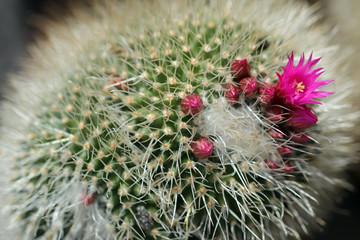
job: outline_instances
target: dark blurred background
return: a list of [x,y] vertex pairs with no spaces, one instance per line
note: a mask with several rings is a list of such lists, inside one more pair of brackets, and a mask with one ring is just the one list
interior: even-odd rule
[[[37,16],[49,16],[48,8],[64,16],[67,14],[70,1],[64,0],[0,0],[0,97],[2,92],[6,91],[5,85],[6,77],[10,72],[15,72],[19,70],[19,61],[27,55],[26,50],[26,46],[32,43],[37,37],[41,36],[41,25],[35,27],[33,23]],[[306,240],[324,240],[353,239],[360,239],[360,165],[354,165],[349,168],[349,180],[353,183],[356,188],[354,192],[348,192],[344,202],[338,205],[339,209],[332,209],[335,213],[329,221],[323,232],[314,235]],[[310,4],[320,4],[319,12],[324,16],[321,22],[338,28],[338,33],[336,39],[337,44],[352,45],[360,51],[360,0],[306,0]],[[359,54],[354,54],[353,65],[354,68],[359,65]],[[359,70],[351,72],[360,81],[359,74]]]

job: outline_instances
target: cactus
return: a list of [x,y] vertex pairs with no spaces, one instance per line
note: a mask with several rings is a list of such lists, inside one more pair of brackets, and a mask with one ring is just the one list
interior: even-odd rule
[[[25,74],[15,76],[15,87],[18,92],[4,106],[3,142],[5,159],[12,159],[13,175],[7,177],[13,198],[9,210],[14,217],[14,227],[26,230],[18,235],[26,239],[275,239],[289,237],[298,238],[312,229],[315,224],[323,224],[330,198],[347,184],[338,178],[355,153],[355,138],[352,128],[358,115],[347,100],[352,90],[341,68],[341,59],[335,59],[336,52],[330,48],[319,29],[313,29],[314,18],[310,10],[292,2],[278,1],[202,1],[186,4],[180,1],[151,3],[125,3],[116,1],[93,5],[91,9],[76,10],[68,24],[60,25],[48,22],[48,39],[33,50],[32,55],[36,62],[28,63]],[[313,91],[332,82],[324,79],[337,79],[335,95],[323,98],[331,93]],[[324,66],[323,75],[314,65]],[[321,61],[311,55],[322,55]],[[321,98],[322,106],[313,98]],[[20,81],[29,78],[32,82]]]

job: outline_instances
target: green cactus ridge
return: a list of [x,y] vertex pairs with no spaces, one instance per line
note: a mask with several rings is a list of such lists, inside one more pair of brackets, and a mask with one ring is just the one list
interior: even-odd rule
[[[276,149],[289,143],[284,140],[276,140],[266,133],[277,126],[266,119],[256,99],[249,99],[242,96],[237,104],[231,105],[225,101],[225,85],[233,81],[229,66],[236,59],[247,59],[251,67],[251,75],[257,79],[259,85],[266,82],[276,83],[276,72],[280,72],[292,50],[283,40],[252,24],[242,22],[230,14],[211,14],[207,11],[200,11],[197,15],[184,12],[178,18],[154,21],[149,21],[147,25],[134,24],[128,27],[128,31],[109,31],[105,38],[94,42],[78,58],[78,65],[61,76],[61,83],[45,95],[36,118],[28,127],[28,139],[23,141],[21,153],[17,158],[16,175],[13,180],[19,187],[14,201],[19,206],[16,210],[25,229],[24,239],[267,239],[278,235],[299,237],[299,227],[307,228],[301,214],[313,217],[317,201],[315,189],[308,184],[316,168],[310,166],[320,150],[315,143],[290,145],[295,153],[289,159],[282,158]],[[200,96],[204,104],[204,110],[194,116],[184,114],[181,109],[181,100],[191,93]],[[198,160],[192,152],[190,143],[202,137],[212,141],[214,150],[210,158]],[[282,167],[274,172],[263,162],[270,158]],[[285,163],[291,163],[295,171],[291,173],[284,172]],[[314,133],[321,134],[321,125],[311,128]],[[294,224],[286,222],[292,217]]]

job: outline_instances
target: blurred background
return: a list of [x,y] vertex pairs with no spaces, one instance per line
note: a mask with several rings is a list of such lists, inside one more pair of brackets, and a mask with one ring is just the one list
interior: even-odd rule
[[[41,24],[33,25],[40,22],[38,17],[45,17],[50,15],[49,9],[53,12],[60,13],[60,16],[65,17],[68,11],[71,1],[65,0],[0,0],[0,99],[2,92],[6,91],[5,85],[6,77],[9,73],[19,71],[19,63],[27,54],[26,50],[28,45],[35,41],[36,37],[41,37]],[[350,72],[353,78],[360,82],[360,0],[297,0],[304,1],[317,8],[322,17],[319,23],[331,26],[337,32],[333,43],[352,48],[354,53],[349,60],[350,64]],[[348,192],[343,202],[338,205],[339,209],[333,209],[334,214],[323,231],[308,238],[305,240],[317,240],[360,239],[360,165],[354,165],[349,168],[349,180],[355,187],[354,192]]]

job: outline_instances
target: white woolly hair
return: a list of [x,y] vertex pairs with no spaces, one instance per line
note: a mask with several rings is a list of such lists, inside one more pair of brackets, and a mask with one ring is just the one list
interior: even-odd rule
[[264,129],[269,129],[272,124],[262,119],[261,114],[243,102],[243,107],[235,109],[229,105],[225,99],[221,99],[218,104],[211,105],[197,116],[199,119],[199,131],[202,136],[214,136],[213,143],[215,150],[215,155],[224,163],[228,161],[224,159],[231,159],[235,161],[241,161],[250,159],[254,162],[260,162],[266,159],[272,159],[276,162],[279,162],[281,158],[277,150],[278,147]]
[[[297,195],[303,197],[304,201],[296,206],[287,206],[300,215],[293,216],[298,223],[290,219],[285,226],[279,216],[271,216],[275,223],[263,222],[262,230],[268,231],[275,225],[286,233],[272,236],[266,232],[262,238],[280,239],[289,236],[300,237],[298,232],[310,232],[314,222],[324,224],[322,218],[326,217],[333,202],[328,200],[338,197],[339,186],[347,186],[341,179],[345,167],[356,159],[356,151],[359,145],[353,139],[359,134],[354,130],[358,125],[359,113],[349,99],[356,89],[355,82],[347,77],[346,56],[335,46],[328,44],[333,34],[326,29],[315,26],[318,18],[313,9],[294,1],[278,0],[258,0],[210,1],[211,8],[205,7],[204,1],[197,1],[193,3],[186,1],[165,1],[159,0],[156,4],[142,1],[106,1],[102,4],[94,4],[91,11],[86,7],[74,7],[72,16],[60,24],[50,21],[45,22],[47,38],[30,47],[31,58],[25,61],[23,71],[10,79],[9,89],[14,88],[6,95],[7,99],[1,107],[1,171],[0,194],[2,206],[11,205],[11,199],[8,194],[9,186],[14,187],[8,180],[12,178],[11,169],[14,165],[14,159],[20,151],[20,142],[26,139],[26,126],[34,120],[48,92],[66,84],[67,80],[62,78],[76,67],[80,56],[96,43],[115,33],[126,31],[135,23],[140,25],[159,24],[164,20],[181,19],[185,12],[196,14],[204,12],[218,19],[225,15],[235,16],[239,22],[251,25],[268,33],[271,38],[284,40],[278,45],[309,56],[312,52],[314,57],[322,57],[320,65],[326,67],[322,79],[337,79],[328,89],[337,93],[325,99],[322,105],[315,108],[320,117],[318,122],[319,134],[312,136],[318,143],[319,152],[310,163],[301,159],[308,182],[309,188],[313,190],[314,197],[302,190],[303,186],[293,181],[284,181],[273,187],[292,192],[290,186],[298,190]],[[261,164],[259,160],[269,157],[275,160],[279,158],[274,141],[264,132],[263,128],[272,125],[250,106],[236,109],[220,101],[219,104],[206,108],[199,116],[199,130],[214,140],[214,152],[226,165],[238,161],[237,156],[246,156],[247,165],[243,165],[244,169],[253,169],[261,178],[278,183],[267,167]],[[57,208],[69,209],[75,213],[75,222],[73,233],[86,239],[113,239],[113,228],[109,226],[106,214],[96,205],[86,207],[81,205],[79,194],[86,189],[75,177],[72,182],[67,182],[59,190],[58,199],[49,199],[38,203],[39,208],[44,204],[44,212],[56,205],[53,223],[62,227],[65,211]],[[22,234],[15,219],[10,230],[4,229],[12,212],[5,212],[0,221],[1,239],[20,239]],[[23,182],[17,182],[19,188],[26,186],[27,182],[23,178]],[[254,199],[263,197],[254,190]],[[61,239],[60,235],[51,239]],[[299,206],[303,209],[297,212]]]

